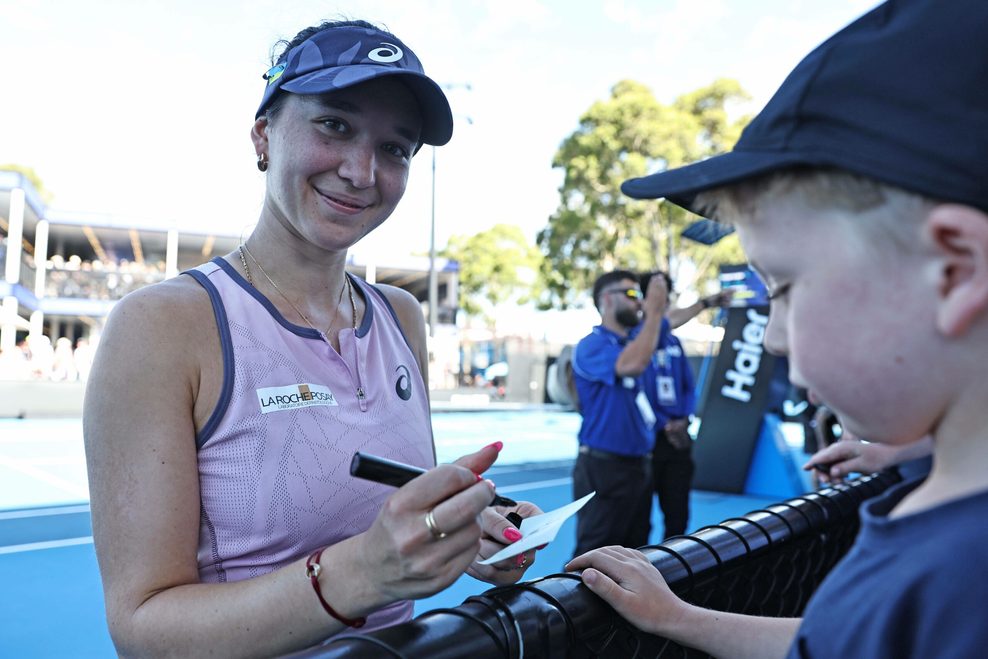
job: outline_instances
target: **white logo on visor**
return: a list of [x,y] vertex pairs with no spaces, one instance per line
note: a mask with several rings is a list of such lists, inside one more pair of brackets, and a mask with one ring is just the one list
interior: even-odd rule
[[376,62],[387,63],[391,63],[400,60],[403,56],[403,51],[397,45],[385,42],[382,42],[381,47],[374,49],[368,53],[368,58]]

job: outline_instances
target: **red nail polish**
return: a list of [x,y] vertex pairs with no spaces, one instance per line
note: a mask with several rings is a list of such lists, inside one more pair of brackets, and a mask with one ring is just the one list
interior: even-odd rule
[[494,447],[496,451],[500,452],[503,447],[503,443],[500,441],[496,441],[486,446],[485,448],[492,447]]
[[520,568],[524,566],[525,564],[526,558],[524,554],[524,553],[520,554],[519,554],[515,560],[515,566]]
[[503,536],[510,542],[515,542],[519,540],[523,537],[521,533],[516,529],[508,527],[503,532]]
[[475,477],[477,482],[478,482],[484,479],[483,478],[481,474],[474,472]]

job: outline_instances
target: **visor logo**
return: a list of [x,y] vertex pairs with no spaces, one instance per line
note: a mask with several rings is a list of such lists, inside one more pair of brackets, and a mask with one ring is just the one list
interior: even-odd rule
[[397,45],[385,42],[382,42],[380,47],[373,50],[368,53],[368,58],[376,62],[383,63],[392,63],[400,60],[403,56],[403,51]]

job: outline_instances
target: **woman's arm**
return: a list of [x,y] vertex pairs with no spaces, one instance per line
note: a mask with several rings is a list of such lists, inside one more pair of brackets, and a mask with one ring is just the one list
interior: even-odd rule
[[115,308],[104,331],[88,385],[84,414],[84,428],[95,544],[104,583],[109,629],[120,654],[196,654],[206,648],[218,654],[272,653],[289,646],[290,634],[314,642],[332,630],[299,570],[297,579],[289,579],[287,571],[236,584],[208,585],[198,584],[197,553],[200,510],[194,417],[203,376],[201,368],[210,349],[219,355],[219,341],[208,300],[196,284],[181,280],[138,291],[122,300]]
[[[200,391],[212,375],[201,367],[220,346],[207,296],[196,284],[180,279],[133,293],[117,305],[106,327],[88,386],[84,422],[95,543],[104,585],[109,628],[121,655],[163,655],[272,656],[311,645],[343,627],[322,609],[305,572],[304,557],[270,574],[235,583],[199,584],[197,559],[200,507],[195,430],[216,403],[200,400]],[[343,615],[355,619],[395,600],[432,594],[455,580],[475,558],[481,534],[477,517],[491,499],[490,485],[476,478],[473,470],[485,470],[497,455],[490,448],[469,458],[467,467],[442,465],[394,493],[368,531],[327,548],[322,556],[320,583],[325,599]],[[424,522],[425,513],[434,509],[436,522],[449,535],[440,542],[431,536]]]
[[[428,355],[425,322],[421,307],[416,299],[408,292],[392,286],[378,285],[379,289],[392,305],[419,365],[424,381],[428,388]],[[507,545],[517,541],[521,537],[516,528],[505,517],[509,509],[486,508],[480,516],[482,531],[480,551],[477,556],[477,561],[492,555]],[[486,566],[474,562],[467,569],[468,574],[480,580],[497,585],[516,583],[535,562],[535,549],[496,565]],[[527,502],[519,502],[519,506],[511,510],[524,518],[543,513],[539,507]]]

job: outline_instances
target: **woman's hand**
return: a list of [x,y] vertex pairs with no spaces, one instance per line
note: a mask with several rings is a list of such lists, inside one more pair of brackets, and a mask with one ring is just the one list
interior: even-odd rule
[[682,619],[689,606],[672,592],[659,572],[640,551],[618,546],[609,546],[586,553],[571,560],[564,568],[568,571],[582,570],[582,580],[589,589],[608,603],[623,617],[643,631],[664,636]]
[[[476,557],[477,561],[483,560],[502,550],[507,546],[522,539],[522,534],[506,517],[511,511],[524,518],[542,514],[542,510],[533,504],[526,502],[520,502],[516,507],[490,507],[481,513],[482,534],[480,551]],[[491,565],[484,565],[474,562],[467,568],[467,573],[477,579],[496,585],[507,585],[519,581],[535,561],[536,548]]]
[[499,445],[492,444],[451,464],[439,465],[400,488],[386,500],[373,524],[366,532],[355,537],[348,550],[350,564],[355,567],[355,579],[373,591],[367,599],[376,602],[375,608],[398,600],[423,598],[442,590],[458,578],[474,560],[481,546],[480,516],[494,498],[493,484],[478,475],[496,461]]

